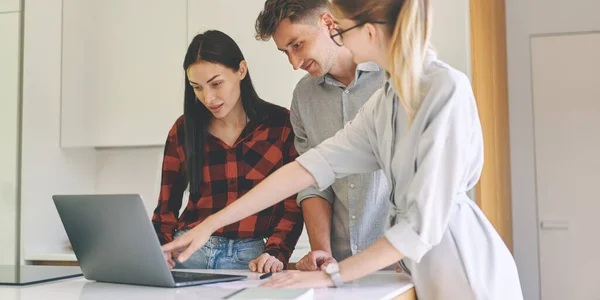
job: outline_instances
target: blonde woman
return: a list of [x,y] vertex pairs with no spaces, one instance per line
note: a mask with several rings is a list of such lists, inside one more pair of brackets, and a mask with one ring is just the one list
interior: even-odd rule
[[335,42],[348,48],[357,63],[372,60],[387,70],[389,77],[383,89],[375,93],[352,122],[334,136],[279,170],[237,201],[164,248],[165,251],[185,249],[179,259],[184,260],[194,251],[203,245],[214,230],[273,204],[310,185],[324,189],[337,178],[356,173],[371,172],[380,168],[384,171],[393,189],[392,206],[389,219],[390,228],[382,239],[360,253],[337,264],[329,264],[325,271],[287,273],[275,276],[265,285],[275,287],[315,287],[338,286],[383,268],[396,261],[402,260],[413,277],[418,299],[522,299],[522,293],[514,260],[504,243],[481,211],[466,193],[479,179],[483,163],[483,141],[476,105],[468,77],[437,59],[435,53],[429,50],[430,9],[428,0],[331,0],[331,7],[339,26],[331,34]]

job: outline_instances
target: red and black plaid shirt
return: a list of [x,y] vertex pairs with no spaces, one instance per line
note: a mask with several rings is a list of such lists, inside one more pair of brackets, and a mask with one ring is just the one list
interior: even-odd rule
[[[172,241],[174,230],[190,229],[233,202],[250,190],[266,177],[279,168],[295,159],[297,155],[294,145],[294,136],[287,109],[278,107],[262,120],[249,122],[234,145],[230,147],[219,139],[209,134],[205,142],[205,153],[203,169],[203,182],[198,195],[189,197],[189,202],[181,216],[178,216],[182,203],[183,194],[188,184],[185,173],[186,165],[184,149],[184,118],[180,117],[170,131],[166,143],[162,171],[162,182],[158,204],[152,219],[155,229],[162,244]],[[242,238],[268,238],[264,252],[274,256],[286,266],[303,228],[303,220],[295,195],[281,202],[256,214],[218,230],[213,234],[233,239]]]

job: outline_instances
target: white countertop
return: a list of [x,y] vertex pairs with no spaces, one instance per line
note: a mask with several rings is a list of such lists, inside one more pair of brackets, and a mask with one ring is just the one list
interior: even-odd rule
[[75,262],[78,260],[73,252],[65,251],[66,252],[56,253],[40,253],[32,254],[25,256],[25,260],[28,261],[66,261]]
[[[53,280],[60,278],[66,278],[79,276],[83,273],[80,268],[75,266],[43,266],[25,265],[16,267],[14,266],[0,265],[0,285],[5,284],[30,284]],[[17,270],[19,274],[17,280]]]
[[[242,281],[218,284],[177,288],[161,288],[103,283],[89,281],[82,277],[51,282],[18,287],[14,286],[0,286],[0,299],[5,300],[59,299],[70,300],[122,299],[126,300],[149,299],[171,300],[204,299],[222,299],[234,292],[242,286],[254,286],[258,284],[257,278],[260,274],[252,273],[248,271],[200,270],[204,272],[215,272],[233,274],[241,274],[249,276],[247,282]],[[402,274],[398,274],[393,271],[381,271],[348,284],[342,288],[315,289],[315,299],[320,300],[339,299],[343,300],[356,299],[391,299],[409,290],[413,287],[409,276]]]

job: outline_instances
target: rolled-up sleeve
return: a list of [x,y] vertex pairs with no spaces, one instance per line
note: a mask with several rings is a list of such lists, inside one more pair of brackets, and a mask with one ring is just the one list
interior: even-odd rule
[[334,182],[336,178],[342,178],[351,174],[368,173],[380,169],[379,163],[375,155],[371,139],[375,137],[375,126],[373,117],[374,113],[374,107],[383,95],[383,90],[381,89],[374,93],[370,100],[364,105],[354,119],[332,137],[324,141],[314,148],[307,151],[295,160],[302,165],[313,176],[317,184],[317,188],[322,191],[329,187]]
[[327,188],[321,191],[316,187],[312,186],[298,193],[297,200],[298,205],[301,205],[302,201],[306,200],[305,199],[317,197],[321,198],[327,201],[331,204],[333,205],[333,202],[335,198],[335,195],[332,188],[330,187]]

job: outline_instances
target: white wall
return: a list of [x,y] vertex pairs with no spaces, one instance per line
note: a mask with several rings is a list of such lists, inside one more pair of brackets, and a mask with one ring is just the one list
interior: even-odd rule
[[163,147],[146,147],[144,148],[109,148],[97,150],[96,181],[95,189],[97,193],[105,194],[134,193],[139,193],[142,197],[146,206],[149,215],[151,215],[158,202],[158,197],[160,188],[161,170],[163,154]]
[[432,44],[438,53],[439,57],[447,63],[461,71],[471,78],[471,56],[470,33],[470,0],[432,0],[433,14]]
[[25,258],[31,254],[53,252],[61,252],[67,239],[63,228],[51,198],[52,194],[69,193],[94,193],[96,156],[93,149],[60,149],[61,59],[61,11],[62,7],[61,0],[27,0],[24,7],[24,31],[23,102],[21,199],[22,235],[22,249]]
[[[513,229],[514,252],[519,270],[526,299],[540,299],[540,277],[538,224],[537,201],[534,133],[534,116],[532,80],[531,39],[533,35],[550,35],[600,30],[600,20],[597,15],[600,10],[600,2],[593,0],[573,0],[569,1],[549,0],[506,0],[508,59],[508,70],[511,158]],[[570,259],[569,257],[556,257],[557,260]]]
[[[0,144],[0,253],[0,265],[17,265],[17,217],[18,171],[19,127],[19,106],[20,44],[20,25],[21,13],[17,11],[8,13],[0,12],[0,41],[2,45],[0,49],[0,136],[3,140]],[[13,281],[16,274],[0,274],[0,281],[9,282]],[[9,9],[5,5],[1,5],[0,9]]]

